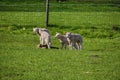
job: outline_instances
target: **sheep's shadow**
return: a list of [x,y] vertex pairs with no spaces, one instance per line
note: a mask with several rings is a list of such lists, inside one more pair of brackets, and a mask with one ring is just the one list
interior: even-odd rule
[[[37,48],[43,48],[48,49],[48,46],[46,45],[39,44],[38,43]],[[59,48],[54,46],[50,46],[50,49],[59,49]]]

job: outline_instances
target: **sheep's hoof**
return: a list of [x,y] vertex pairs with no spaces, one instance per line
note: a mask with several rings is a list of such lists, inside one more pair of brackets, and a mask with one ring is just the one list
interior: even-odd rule
[[39,44],[38,43],[37,48],[43,48],[48,49],[48,46],[46,45]]

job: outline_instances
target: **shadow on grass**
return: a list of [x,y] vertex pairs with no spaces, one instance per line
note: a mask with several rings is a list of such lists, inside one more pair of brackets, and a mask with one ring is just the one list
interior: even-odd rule
[[[47,27],[52,28],[64,29],[75,30],[82,29],[86,29],[87,28],[88,29],[90,27],[78,26],[69,26],[61,25],[53,24],[49,24],[49,26]],[[97,29],[96,27],[92,27],[92,28]]]
[[66,29],[68,29],[72,27],[70,26],[62,26],[54,24],[49,24],[49,26],[47,27],[53,28]]
[[12,26],[17,29],[20,29],[24,27],[25,28],[30,28],[37,27],[37,25],[22,25],[12,24],[8,25],[10,24],[4,24],[0,25],[0,27],[8,27]]
[[120,31],[120,25],[113,25],[112,28],[112,30],[116,31]]

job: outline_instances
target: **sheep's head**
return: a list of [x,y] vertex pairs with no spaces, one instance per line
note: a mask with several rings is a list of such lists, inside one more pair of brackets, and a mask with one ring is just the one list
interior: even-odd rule
[[71,32],[66,32],[66,34],[65,34],[67,38],[70,38],[71,34]]
[[56,33],[55,38],[60,38],[58,37],[62,34],[59,33]]
[[39,30],[39,28],[33,28],[33,32],[38,34],[39,35],[40,35]]
[[33,32],[37,33],[38,31],[39,33],[39,28],[33,28]]

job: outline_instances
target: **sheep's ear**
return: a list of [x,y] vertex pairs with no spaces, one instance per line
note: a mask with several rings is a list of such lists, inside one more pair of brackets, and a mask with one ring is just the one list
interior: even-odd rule
[[67,32],[64,32],[64,34],[65,36]]

